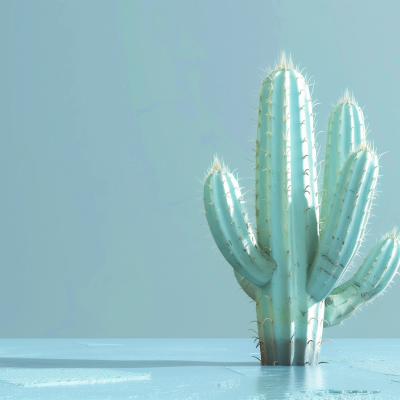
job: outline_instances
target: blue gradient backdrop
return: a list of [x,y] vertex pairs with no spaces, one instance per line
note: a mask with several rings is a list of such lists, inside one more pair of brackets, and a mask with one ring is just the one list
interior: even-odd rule
[[[315,83],[312,98],[322,104],[315,106],[320,160],[324,158],[326,126],[331,109],[348,86],[364,110],[372,139],[381,157],[380,193],[372,212],[371,231],[351,269],[353,274],[376,241],[400,221],[399,196],[400,171],[398,114],[400,50],[399,2],[382,1],[249,1],[55,0],[0,1],[0,180],[1,184],[0,261],[0,337],[251,337],[250,321],[254,319],[254,307],[239,289],[229,265],[211,248],[214,244],[202,213],[201,182],[216,153],[241,177],[245,190],[253,189],[251,156],[256,100],[264,67],[272,66],[282,49],[291,54],[294,61]],[[400,320],[396,317],[400,300],[400,286],[394,285],[387,293],[340,326],[325,330],[324,337],[400,337]]]

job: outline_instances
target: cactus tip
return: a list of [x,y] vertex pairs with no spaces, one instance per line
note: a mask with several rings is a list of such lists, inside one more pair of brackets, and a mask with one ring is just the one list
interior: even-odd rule
[[292,60],[291,56],[290,54],[288,59],[284,50],[283,52],[282,50],[280,58],[276,64],[275,65],[275,69],[294,69],[293,61]]
[[376,150],[373,145],[371,141],[364,139],[360,141],[360,143],[357,148],[357,152],[366,150],[376,157],[378,157]]
[[397,226],[394,226],[392,230],[384,235],[383,234],[383,239],[392,238],[390,239],[400,240],[400,235],[396,237],[398,228]]
[[349,93],[348,88],[346,88],[344,93],[340,98],[338,101],[337,105],[347,103],[353,104],[358,108],[359,108],[357,103],[354,97],[354,95]]
[[298,72],[298,68],[295,68],[290,53],[288,58],[286,52],[282,51],[278,61],[275,62],[274,69],[273,69],[269,67],[266,68],[267,76],[271,73],[276,70],[283,69],[290,69],[295,71]]
[[207,177],[210,174],[212,174],[218,171],[221,171],[221,173],[225,173],[226,172],[230,173],[226,165],[224,163],[222,158],[222,161],[219,160],[217,155],[214,155],[214,159],[213,163],[206,173]]

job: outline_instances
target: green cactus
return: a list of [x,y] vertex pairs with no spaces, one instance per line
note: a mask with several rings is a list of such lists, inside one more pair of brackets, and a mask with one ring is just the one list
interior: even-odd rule
[[322,329],[341,323],[367,302],[380,295],[392,280],[400,263],[400,237],[396,237],[396,228],[382,237],[372,249],[353,278],[338,286],[361,244],[374,197],[378,174],[378,156],[366,140],[363,113],[347,92],[334,109],[329,118],[322,191],[318,192],[312,104],[307,82],[283,52],[278,64],[262,81],[259,101],[255,155],[255,207],[256,229],[253,230],[243,206],[245,202],[237,180],[224,164],[216,157],[203,182],[203,197],[207,222],[218,248],[230,264],[241,287],[256,304],[258,334],[257,338],[260,349],[262,365],[317,365],[322,341]]

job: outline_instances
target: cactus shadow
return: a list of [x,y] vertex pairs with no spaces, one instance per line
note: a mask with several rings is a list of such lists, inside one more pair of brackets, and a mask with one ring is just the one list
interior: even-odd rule
[[260,362],[223,362],[201,361],[179,360],[93,360],[69,359],[28,358],[0,357],[0,368],[148,368],[171,367],[187,367],[210,366],[234,367],[253,366],[260,366]]

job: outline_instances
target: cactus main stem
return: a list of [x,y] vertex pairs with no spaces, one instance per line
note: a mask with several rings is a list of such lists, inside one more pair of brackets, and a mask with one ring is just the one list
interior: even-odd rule
[[273,292],[273,280],[262,287],[257,287],[255,295],[260,352],[262,365],[295,365],[302,366],[306,364],[317,365],[321,345],[324,317],[324,301],[317,303],[307,299],[298,300],[300,294],[292,292],[289,300],[284,302]]

